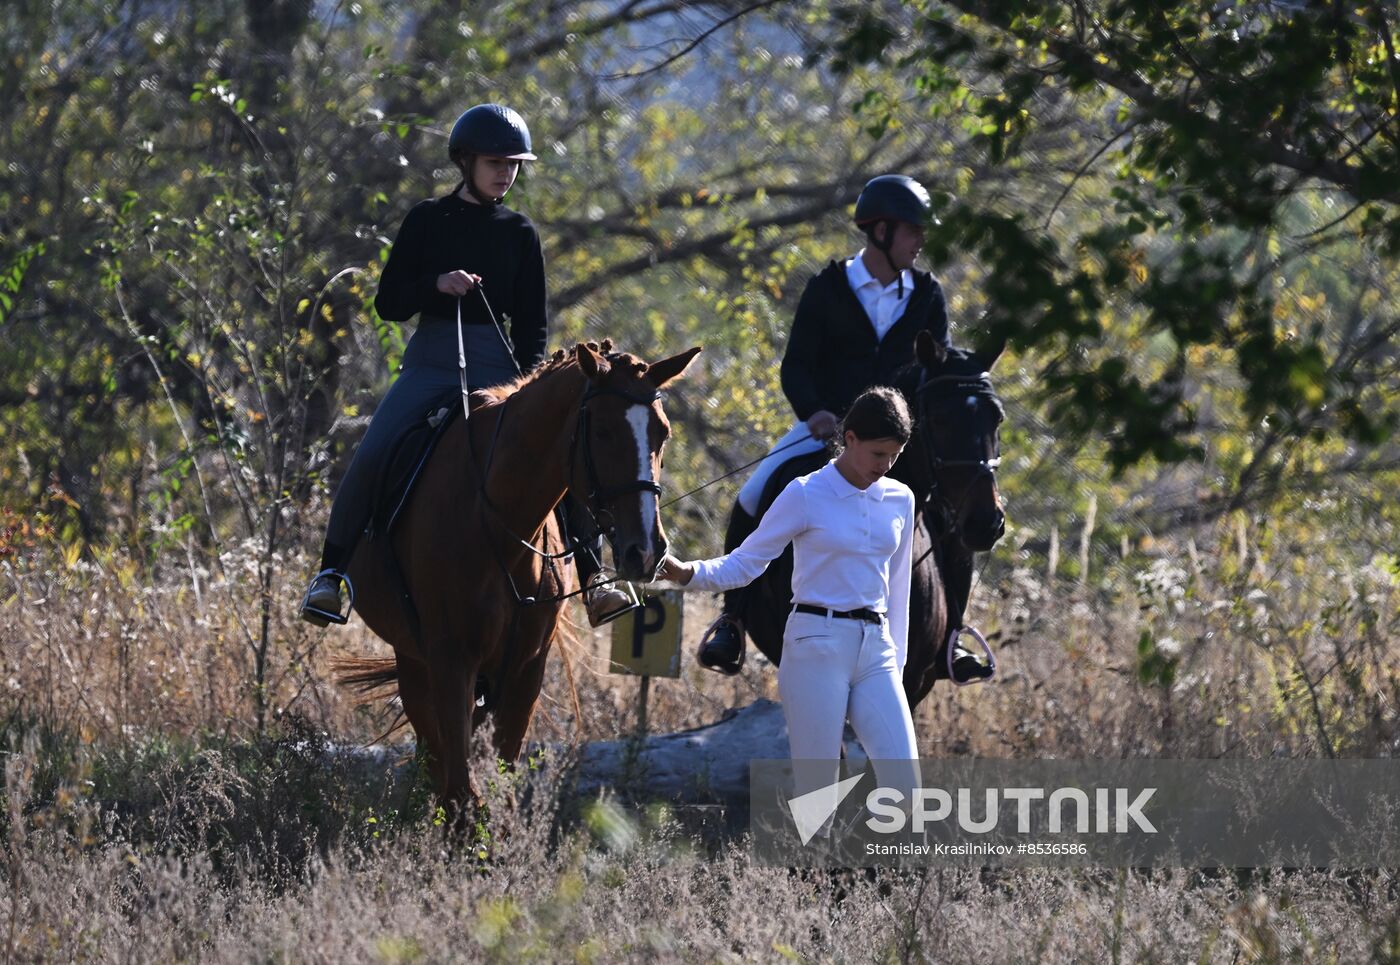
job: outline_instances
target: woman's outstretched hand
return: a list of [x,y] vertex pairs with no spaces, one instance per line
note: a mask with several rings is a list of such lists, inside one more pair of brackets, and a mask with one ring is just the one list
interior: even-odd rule
[[656,581],[673,583],[680,586],[686,586],[694,576],[695,570],[694,564],[681,561],[668,554],[663,559],[658,571]]

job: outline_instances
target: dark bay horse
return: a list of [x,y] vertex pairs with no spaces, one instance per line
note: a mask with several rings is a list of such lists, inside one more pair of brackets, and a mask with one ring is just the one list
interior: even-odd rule
[[[924,331],[915,340],[919,364],[900,388],[909,398],[915,421],[914,433],[890,474],[914,490],[918,521],[913,542],[908,650],[903,682],[911,709],[928,695],[937,679],[947,679],[946,652],[951,632],[961,627],[973,575],[974,552],[989,550],[1003,532],[1005,519],[994,476],[999,460],[998,430],[1003,412],[986,375],[1005,345],[977,351],[947,350]],[[744,598],[743,627],[760,651],[776,665],[781,662],[784,628],[791,605],[792,551],[790,546],[750,587]],[[769,483],[763,505],[794,477],[816,470],[828,457],[823,453],[791,460]]]
[[[340,680],[370,691],[396,684],[405,715],[428,752],[430,769],[440,800],[455,811],[474,799],[468,768],[470,735],[488,711],[475,700],[481,681],[489,682],[497,755],[514,763],[528,730],[573,569],[557,561],[564,545],[552,512],[568,490],[585,504],[611,545],[619,577],[642,582],[651,580],[667,548],[659,514],[661,453],[670,430],[658,392],[685,370],[700,349],[694,348],[650,365],[605,343],[578,344],[572,353],[560,352],[515,383],[474,393],[470,415],[446,429],[390,535],[396,565],[383,537],[362,539],[348,571],[358,591],[355,604],[366,625],[394,648],[394,659],[346,661]],[[410,593],[412,608],[404,605],[402,591]]]

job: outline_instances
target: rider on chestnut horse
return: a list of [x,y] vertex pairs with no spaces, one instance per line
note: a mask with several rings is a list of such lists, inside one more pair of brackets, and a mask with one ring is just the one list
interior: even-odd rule
[[[536,160],[526,122],[513,109],[497,104],[481,104],[463,113],[452,128],[447,152],[463,178],[451,194],[418,203],[404,219],[381,277],[374,305],[382,318],[402,322],[419,315],[418,326],[404,353],[401,374],[382,401],[342,479],[333,504],[320,569],[299,606],[302,618],[321,626],[346,623],[341,594],[350,560],[370,519],[383,464],[403,433],[423,418],[439,399],[459,389],[459,357],[465,357],[466,379],[472,390],[497,386],[536,366],[544,358],[548,325],[543,253],[534,223],[502,204],[525,162]],[[599,564],[600,541],[578,546],[575,558],[591,625],[597,626],[632,609],[635,600],[609,583]],[[566,497],[562,506],[570,529],[578,534],[592,532],[575,498]],[[509,316],[511,345],[497,319]]]

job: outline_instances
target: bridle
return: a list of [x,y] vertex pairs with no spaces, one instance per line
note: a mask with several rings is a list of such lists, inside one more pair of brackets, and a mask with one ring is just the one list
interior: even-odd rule
[[[987,400],[1001,411],[1001,405],[992,388],[989,374],[985,371],[975,375],[947,374],[924,378],[916,390],[918,419],[925,432],[923,443],[929,474],[927,503],[937,514],[934,518],[940,530],[937,538],[932,539],[928,553],[938,552],[944,540],[955,536],[966,551],[972,552],[963,540],[959,521],[966,501],[973,492],[975,482],[986,476],[995,488],[996,471],[1001,462],[994,428],[989,442],[978,412],[979,400]],[[936,450],[929,427],[933,424],[931,399],[936,397],[954,399],[964,397],[976,420],[976,437],[973,441],[974,451],[983,454],[977,458],[944,458]],[[949,633],[943,649],[949,679],[962,686],[977,682],[973,680],[959,682],[953,670],[954,655],[964,635],[971,636],[985,656],[987,664],[995,673],[996,657],[983,635],[974,628],[963,624],[962,620],[968,600],[953,600],[953,589],[947,581],[942,580],[949,611]],[[939,483],[940,473],[949,468],[973,469],[974,476],[955,505]],[[940,558],[939,566],[942,573],[945,561]]]
[[[585,547],[600,535],[612,539],[617,524],[608,506],[622,496],[637,492],[652,492],[659,499],[663,489],[656,481],[641,479],[613,487],[604,487],[599,478],[591,440],[589,401],[601,396],[618,396],[632,403],[651,407],[662,397],[658,390],[646,396],[609,386],[598,387],[590,384],[580,398],[575,430],[569,446],[569,473],[571,478],[580,455],[589,489],[586,499],[580,501],[593,527],[589,534],[567,534],[567,544],[561,552],[553,553],[541,549],[511,529],[501,511],[490,498],[486,483],[507,410],[514,397],[508,397],[500,403],[490,445],[484,466],[477,457],[469,424],[466,433],[470,460],[476,471],[483,512],[489,510],[496,523],[511,540],[552,567],[555,562],[569,560],[580,547]],[[499,568],[506,578],[516,602],[522,605],[558,602],[583,593],[586,588],[545,598],[521,596],[497,543],[488,539]]]
[[[607,504],[628,493],[650,491],[660,498],[661,486],[653,480],[640,480],[609,489],[601,485],[592,451],[588,402],[600,396],[615,395],[650,408],[662,395],[657,389],[645,397],[613,387],[598,387],[590,384],[580,399],[578,420],[570,443],[569,474],[571,479],[579,442],[582,437],[584,469],[589,485],[588,497],[581,502],[593,526],[591,534],[567,534],[567,543],[563,551],[554,554],[540,549],[511,529],[489,495],[486,482],[509,404],[514,396],[508,397],[500,403],[485,466],[477,457],[471,430],[470,392],[459,295],[456,307],[459,376],[469,458],[476,472],[483,513],[488,509],[502,530],[521,547],[543,560],[552,569],[556,561],[572,559],[575,552],[601,535],[613,538],[616,526],[615,519],[609,510],[595,511],[595,504]],[[517,603],[523,605],[558,602],[586,592],[586,588],[543,599],[521,595],[496,543],[489,540],[496,561],[506,580]],[[520,368],[514,357],[514,349],[485,294],[482,283],[474,286],[498,336],[519,375]],[[601,526],[598,518],[604,514],[609,520],[609,526]],[[611,363],[621,358],[615,352],[605,356]]]
[[[991,445],[987,445],[986,434],[979,423],[974,444],[977,451],[985,454],[979,458],[945,458],[937,452],[930,433],[926,432],[923,442],[929,477],[927,502],[937,510],[941,536],[960,536],[959,520],[966,501],[974,490],[970,484],[955,504],[938,483],[944,469],[965,468],[974,470],[974,481],[987,476],[995,486],[996,471],[1001,461],[993,434]],[[987,398],[999,408],[1000,404],[991,388],[989,375],[984,372],[977,376],[950,374],[923,378],[916,391],[919,422],[926,427],[933,423],[929,411],[931,398],[965,396],[975,411],[978,398]]]
[[[646,492],[652,493],[660,501],[662,487],[653,479],[640,479],[612,487],[604,487],[599,479],[592,446],[589,401],[602,396],[615,396],[650,409],[662,396],[658,390],[646,396],[610,386],[599,387],[591,385],[582,397],[574,436],[570,448],[570,465],[574,463],[576,450],[581,449],[588,491],[584,506],[594,526],[594,531],[588,541],[601,534],[611,539],[615,532],[616,522],[609,506],[622,496]],[[602,525],[602,518],[607,518],[607,526]]]

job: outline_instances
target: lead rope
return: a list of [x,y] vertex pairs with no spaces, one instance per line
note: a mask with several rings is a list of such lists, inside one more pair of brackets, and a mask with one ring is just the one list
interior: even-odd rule
[[770,451],[761,456],[670,500],[660,505],[660,509],[665,509],[680,501],[698,493],[763,461],[769,457],[792,447],[808,441],[814,438],[809,434]]

